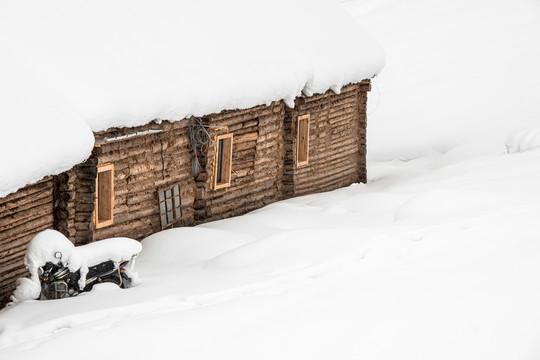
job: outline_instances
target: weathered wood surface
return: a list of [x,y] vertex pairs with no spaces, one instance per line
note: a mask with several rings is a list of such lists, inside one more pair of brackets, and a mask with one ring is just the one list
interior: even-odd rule
[[27,186],[12,194],[0,199],[0,308],[6,304],[15,287],[15,283],[17,278],[29,275],[23,262],[27,244],[39,232],[48,228],[52,228],[54,224],[53,207],[54,202],[53,193],[53,177],[48,177],[32,185]]
[[[358,182],[366,182],[366,113],[367,93],[370,89],[369,81],[344,87],[339,95],[329,92],[311,97],[304,97],[297,101],[295,109],[287,109],[284,123],[286,150],[283,182],[284,186],[285,197],[290,197],[331,190]],[[296,138],[298,117],[310,114],[309,155],[309,164],[299,167],[296,162]]]
[[282,183],[284,147],[283,138],[283,119],[285,108],[283,102],[276,102],[268,106],[259,106],[251,109],[238,111],[228,111],[212,115],[207,118],[208,125],[219,128],[224,127],[228,129],[215,131],[216,135],[229,131],[234,134],[232,163],[231,186],[225,189],[212,190],[211,185],[214,162],[215,149],[210,147],[206,155],[207,161],[205,171],[197,177],[197,198],[195,204],[195,218],[198,223],[240,215],[278,200],[282,199]]
[[[62,214],[62,231],[78,245],[110,237],[125,236],[140,240],[149,235],[161,230],[161,226],[158,202],[158,189],[169,185],[180,184],[183,220],[177,225],[193,225],[194,213],[193,204],[195,197],[195,183],[191,175],[191,163],[192,155],[188,132],[188,122],[184,120],[173,123],[165,122],[159,125],[153,123],[148,125],[130,129],[112,129],[96,134],[97,137],[110,139],[127,134],[152,129],[162,130],[161,132],[132,137],[121,140],[107,142],[95,149],[91,157],[86,163],[76,167],[67,173],[67,182],[64,180],[64,188],[75,188],[65,196],[68,200],[60,206]],[[112,225],[96,229],[94,219],[95,166],[112,162],[115,168],[114,185],[114,221]],[[75,186],[69,186],[72,181]]]

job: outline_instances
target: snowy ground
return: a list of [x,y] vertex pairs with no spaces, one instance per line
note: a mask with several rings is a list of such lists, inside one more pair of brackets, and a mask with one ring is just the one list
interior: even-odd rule
[[369,185],[356,185],[336,191],[277,203],[245,216],[197,227],[169,230],[146,239],[137,265],[143,284],[125,291],[108,284],[76,298],[47,302],[29,301],[1,313],[0,356],[4,359],[19,359],[24,356],[56,357],[55,351],[74,351],[82,359],[127,355],[142,359],[157,353],[163,358],[214,359],[321,359],[336,358],[359,359],[535,359],[539,358],[540,314],[540,240],[540,193],[537,189],[540,172],[540,149],[514,154],[496,154],[448,165],[441,156],[373,165]]
[[[540,111],[532,101],[540,95],[540,75],[530,62],[540,59],[535,25],[540,24],[539,5],[533,1],[518,0],[511,6],[502,2],[452,2],[417,0],[407,2],[372,0],[345,2],[349,11],[372,20],[368,27],[387,49],[388,65],[377,81],[372,100],[381,105],[370,115],[370,145],[369,182],[328,193],[287,200],[237,218],[159,233],[145,240],[137,267],[143,283],[125,291],[106,283],[79,297],[49,302],[28,301],[0,313],[0,359],[53,358],[61,354],[82,359],[111,358],[118,355],[139,359],[155,356],[166,359],[522,359],[540,359],[540,165]],[[482,51],[458,58],[475,44],[462,45],[468,37],[491,48],[487,57]],[[442,28],[455,47],[419,44],[442,34]],[[466,93],[449,100],[444,95],[465,89]],[[456,76],[469,67],[466,85]],[[511,39],[499,36],[504,29],[513,31]],[[484,37],[475,38],[477,28],[484,31]],[[512,69],[521,76],[511,77]],[[500,51],[492,47],[499,41]],[[417,62],[428,59],[422,67]],[[475,99],[466,96],[471,90]]]

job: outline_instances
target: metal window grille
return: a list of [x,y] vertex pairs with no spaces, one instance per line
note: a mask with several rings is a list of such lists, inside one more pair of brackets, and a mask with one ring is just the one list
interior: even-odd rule
[[162,229],[168,227],[181,220],[182,214],[180,191],[180,187],[177,183],[176,185],[158,192],[158,196],[160,213],[161,225]]

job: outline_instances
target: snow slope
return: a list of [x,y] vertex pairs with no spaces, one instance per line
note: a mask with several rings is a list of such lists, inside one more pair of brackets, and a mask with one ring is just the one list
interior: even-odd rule
[[[29,301],[0,312],[0,357],[6,360],[37,357],[51,360],[58,349],[82,359],[123,356],[141,359],[149,357],[201,359],[443,359],[535,360],[540,358],[540,281],[540,221],[540,150],[537,143],[538,111],[529,100],[538,95],[538,71],[529,64],[537,55],[535,21],[528,21],[537,14],[538,2],[466,2],[361,0],[346,2],[348,10],[368,15],[370,31],[380,38],[388,53],[388,65],[377,84],[381,99],[369,122],[370,145],[369,183],[277,203],[244,216],[189,228],[169,230],[146,238],[136,266],[143,283],[126,291],[105,284],[78,298],[46,302]],[[520,95],[507,87],[503,95],[490,79],[513,70],[525,76],[511,78]],[[460,101],[445,102],[436,92],[447,95],[458,87],[484,105],[476,110],[471,99],[456,93]],[[488,46],[490,56],[466,42],[469,38]],[[458,127],[449,126],[446,111],[460,116],[452,119]],[[377,105],[375,88],[369,104]],[[499,28],[510,31],[507,37],[499,33]],[[461,72],[468,82],[462,87]],[[477,52],[466,54],[466,46]],[[426,53],[429,61],[419,62]]]
[[[235,0],[226,1],[124,0],[109,1],[55,0],[46,2],[35,0],[1,0],[0,5],[0,76],[0,94],[7,95],[0,108],[0,163],[6,163],[0,177],[0,197],[44,176],[67,170],[90,155],[92,131],[99,131],[114,127],[143,125],[154,120],[179,120],[191,116],[202,116],[226,110],[251,107],[283,99],[290,106],[299,94],[323,93],[329,89],[339,92],[342,86],[373,77],[384,66],[384,55],[381,48],[335,0],[283,0],[261,1]],[[20,157],[15,158],[11,149],[20,148],[22,134],[28,139]]]
[[540,333],[540,281],[540,245],[538,241],[540,208],[540,167],[530,165],[540,160],[540,149],[520,153],[491,155],[443,166],[438,156],[406,162],[396,161],[373,165],[371,183],[277,203],[244,216],[191,228],[182,228],[160,232],[143,241],[143,250],[136,265],[143,283],[126,291],[107,284],[76,298],[47,302],[29,301],[0,312],[0,357],[7,360],[38,356],[44,359],[55,358],[57,347],[82,359],[123,356],[139,359],[158,355],[163,358],[216,359],[323,359],[334,358],[357,359],[537,359],[540,354],[537,344]]

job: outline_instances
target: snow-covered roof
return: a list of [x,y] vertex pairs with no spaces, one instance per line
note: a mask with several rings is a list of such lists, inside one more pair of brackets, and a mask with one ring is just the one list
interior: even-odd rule
[[191,115],[205,115],[227,109],[246,108],[282,99],[290,105],[298,94],[322,93],[329,89],[337,91],[344,85],[374,77],[384,66],[384,54],[380,47],[335,0],[104,0],[85,1],[81,0],[1,0],[0,5],[0,64],[2,102],[0,106],[0,160],[3,170],[0,176],[0,197],[44,176],[67,170],[87,157],[93,144],[91,132],[114,127],[143,125],[155,119],[179,120]]

